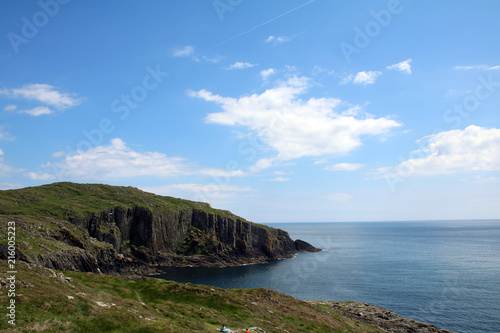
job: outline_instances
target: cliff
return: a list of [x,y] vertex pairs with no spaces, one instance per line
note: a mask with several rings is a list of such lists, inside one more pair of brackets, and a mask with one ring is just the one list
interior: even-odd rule
[[[214,209],[207,204],[147,193],[135,188],[92,184],[56,183],[48,185],[16,190],[0,191],[0,212],[5,220],[16,220],[19,229],[26,231],[25,237],[38,246],[39,252],[35,254],[27,248],[20,249],[25,261],[51,268],[90,271],[118,272],[162,265],[218,266],[239,265],[289,257],[298,251],[318,251],[312,245],[299,240],[293,241],[286,231],[250,222],[227,211]],[[53,249],[40,247],[39,245],[50,240]]]

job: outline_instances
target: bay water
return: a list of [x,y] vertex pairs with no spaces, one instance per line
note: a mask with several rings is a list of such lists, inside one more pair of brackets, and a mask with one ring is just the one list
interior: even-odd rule
[[299,253],[291,259],[278,260],[265,264],[223,268],[164,268],[164,274],[156,277],[174,281],[210,285],[225,288],[248,288],[265,287],[302,299],[366,302],[387,308],[406,317],[434,324],[438,327],[459,333],[500,332],[500,220],[473,221],[360,222],[356,223],[286,223],[269,225],[289,232],[291,238],[304,240],[324,250],[316,253]]

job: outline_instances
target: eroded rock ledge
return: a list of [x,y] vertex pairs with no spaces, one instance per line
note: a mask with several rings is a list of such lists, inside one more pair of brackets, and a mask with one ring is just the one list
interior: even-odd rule
[[354,320],[372,325],[391,333],[451,333],[451,332],[443,329],[439,329],[431,324],[421,322],[401,316],[390,310],[377,306],[366,303],[348,302],[320,301],[308,301],[309,303],[327,305],[336,311],[345,316]]

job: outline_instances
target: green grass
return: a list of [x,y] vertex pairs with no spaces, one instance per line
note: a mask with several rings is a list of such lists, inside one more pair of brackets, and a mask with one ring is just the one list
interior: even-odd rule
[[214,209],[209,204],[181,199],[167,196],[161,196],[146,192],[133,187],[112,186],[101,184],[81,184],[66,182],[61,182],[35,187],[30,187],[21,189],[0,191],[0,214],[47,216],[58,218],[65,218],[75,216],[84,216],[89,212],[96,212],[115,207],[122,207],[131,208],[136,206],[147,207],[153,210],[162,210],[167,209],[185,211],[192,209],[197,209],[207,212],[235,218],[236,216],[227,211]]
[[90,238],[87,232],[74,225],[69,222],[46,217],[39,217],[19,215],[0,215],[0,244],[4,245],[8,245],[8,222],[13,221],[16,226],[16,250],[18,258],[24,255],[24,260],[30,259],[30,261],[36,262],[36,256],[43,256],[60,251],[72,250],[77,248],[86,250],[94,254],[106,249],[111,249],[112,245],[107,243],[98,241]]
[[[307,303],[277,292],[262,288],[254,289],[237,289],[227,290],[201,285],[183,284],[151,278],[141,277],[128,278],[88,273],[70,272],[62,272],[72,280],[68,281],[54,277],[52,272],[46,269],[34,269],[20,263],[17,268],[17,279],[23,283],[18,283],[16,303],[16,328],[14,329],[4,320],[0,321],[0,331],[5,332],[214,332],[222,323],[234,330],[249,327],[260,327],[269,333],[286,331],[293,332],[382,332],[376,328],[347,319],[326,306]],[[7,292],[0,295],[0,304],[8,304]],[[7,271],[6,261],[0,261],[0,271]]]

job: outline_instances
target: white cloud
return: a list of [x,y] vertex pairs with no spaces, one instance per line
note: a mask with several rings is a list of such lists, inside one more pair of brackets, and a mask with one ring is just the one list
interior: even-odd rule
[[[199,167],[191,163],[180,157],[169,157],[162,153],[156,152],[139,152],[134,150],[129,147],[120,138],[114,138],[108,146],[99,146],[83,151],[78,151],[72,155],[62,152],[56,153],[52,156],[63,159],[55,165],[48,163],[45,167],[55,167],[61,178],[68,179],[94,179],[105,180],[115,178],[143,176],[173,177],[178,176],[195,175],[213,177],[237,177],[246,175],[242,170],[234,170],[228,171],[221,169]],[[36,179],[47,177],[45,173],[28,173],[27,176]]]
[[493,66],[489,66],[484,64],[480,65],[471,65],[457,66],[453,67],[453,69],[458,70],[500,70],[500,65]]
[[221,105],[222,112],[207,114],[206,122],[223,125],[244,127],[251,133],[260,137],[262,141],[277,152],[277,156],[263,158],[258,161],[251,170],[256,171],[264,169],[282,162],[305,156],[316,157],[327,155],[345,155],[362,144],[361,137],[365,135],[383,135],[401,124],[394,120],[386,118],[374,118],[357,110],[353,112],[352,108],[346,108],[347,104],[338,99],[330,98],[312,98],[305,100],[298,97],[305,93],[310,85],[308,77],[291,77],[287,81],[282,82],[260,94],[254,94],[237,98],[219,96],[205,90],[190,92],[190,96],[200,98]]
[[176,57],[186,57],[190,56],[194,54],[194,47],[190,45],[186,45],[188,46],[179,47],[175,49],[172,53],[173,56]]
[[272,179],[268,179],[271,181],[278,182],[285,182],[290,180],[290,178],[287,178],[285,177],[280,176]]
[[327,166],[324,168],[325,170],[334,171],[355,171],[365,166],[363,164],[349,163],[338,163],[338,164]]
[[362,71],[360,72],[359,72],[355,75],[351,74],[344,77],[343,78],[339,84],[344,85],[351,82],[355,84],[361,84],[363,85],[374,84],[376,80],[382,73],[383,72],[377,71]]
[[384,177],[390,178],[397,177],[406,177],[414,175],[428,176],[429,175],[451,175],[459,173],[489,171],[500,171],[500,129],[493,128],[489,129],[472,125],[462,130],[454,130],[442,132],[424,138],[420,141],[426,141],[426,146],[411,153],[411,158],[401,163],[395,167],[386,167],[378,170],[378,174]]
[[10,104],[4,107],[4,111],[13,111],[17,109],[17,106],[12,104]]
[[255,66],[255,64],[253,64],[246,62],[235,62],[226,68],[227,70],[242,69],[250,68]]
[[267,43],[272,43],[273,45],[277,45],[282,43],[290,41],[293,38],[286,36],[278,36],[278,37],[270,35],[265,41]]
[[410,74],[412,74],[410,62],[413,60],[410,58],[402,62],[391,65],[386,67],[386,69],[391,70],[397,70]]
[[379,71],[362,71],[357,73],[352,82],[355,84],[359,84],[366,85],[375,83],[376,79],[383,73]]
[[207,202],[213,199],[217,199],[229,197],[239,193],[251,192],[253,190],[249,187],[240,187],[235,185],[203,184],[197,184],[192,183],[188,184],[177,184],[153,187],[149,187],[141,188],[145,191],[161,195],[165,195],[184,198],[191,200]]
[[276,70],[274,68],[271,68],[263,70],[260,72],[260,76],[261,76],[263,80],[267,80],[269,77],[270,76],[276,73]]
[[34,108],[26,110],[19,110],[18,113],[23,113],[28,114],[32,116],[37,117],[43,115],[47,115],[56,113],[49,108],[45,106],[38,106]]
[[0,90],[0,94],[6,95],[7,97],[14,98],[23,98],[29,100],[34,100],[56,108],[56,109],[61,110],[76,106],[82,102],[85,98],[78,98],[76,94],[68,93],[62,93],[58,91],[52,86],[48,84],[28,84],[20,88],[6,89]]

